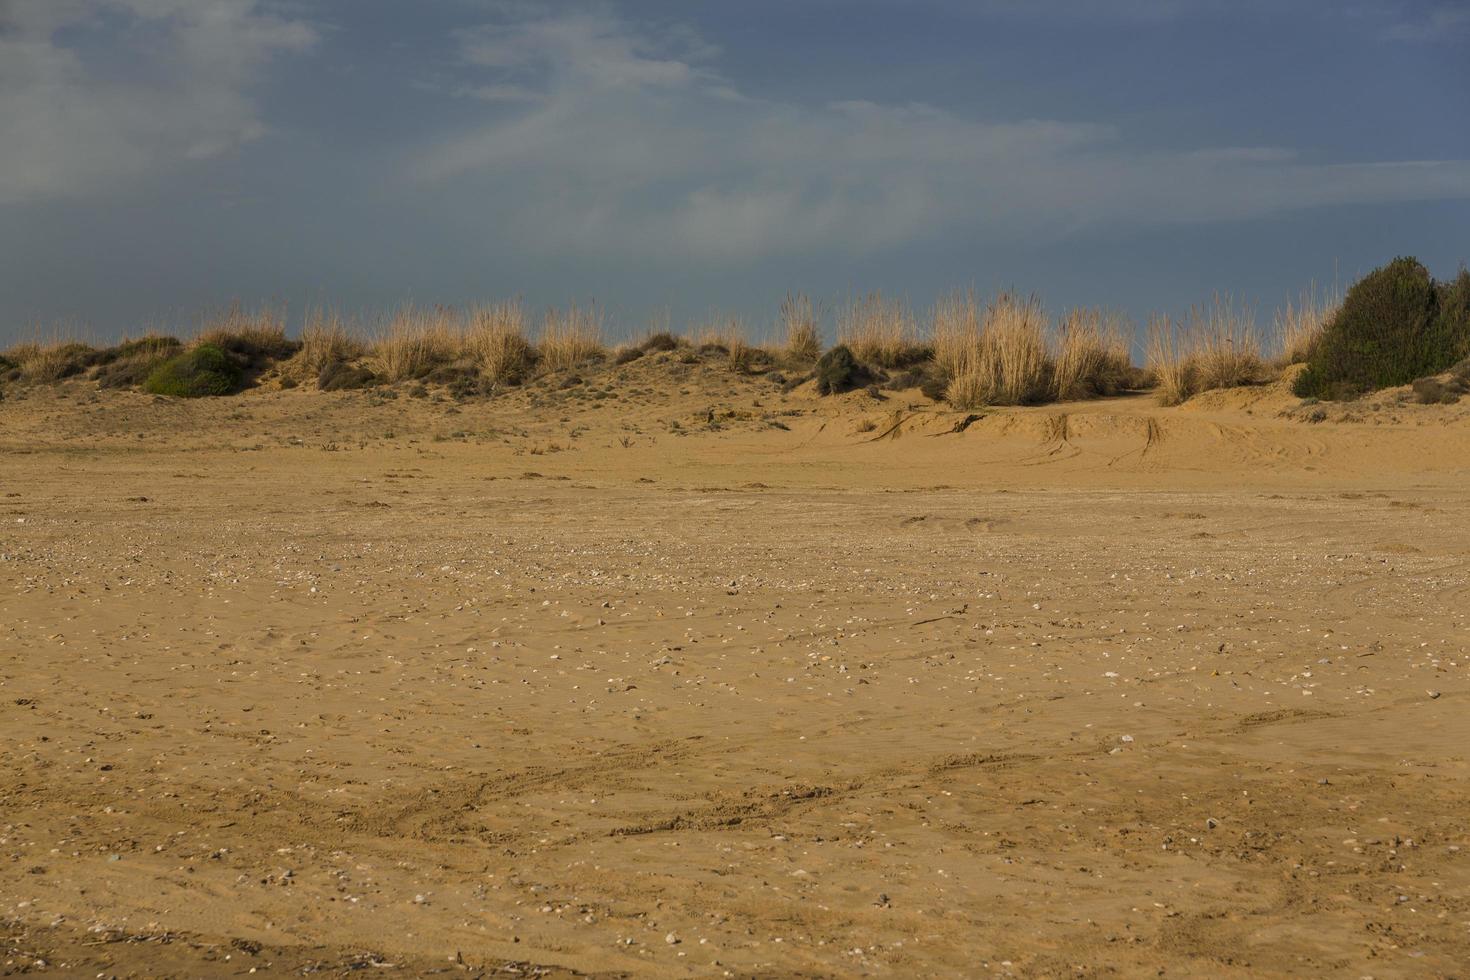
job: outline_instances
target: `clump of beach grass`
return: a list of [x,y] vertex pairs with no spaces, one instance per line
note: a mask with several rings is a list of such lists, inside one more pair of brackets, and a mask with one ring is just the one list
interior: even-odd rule
[[936,307],[934,337],[935,361],[951,380],[945,398],[957,409],[965,410],[990,405],[1017,405],[1035,402],[1046,396],[1051,369],[1046,340],[1046,320],[1037,296],[1025,298],[1006,290],[987,306],[981,319],[973,293],[958,294]]
[[602,314],[594,307],[583,308],[574,304],[564,310],[550,309],[545,313],[536,346],[539,353],[542,366],[549,370],[557,370],[574,367],[605,354]]
[[365,351],[363,344],[337,311],[319,308],[309,311],[302,332],[300,349],[290,363],[288,374],[318,378],[330,366],[349,362],[362,357]]
[[780,307],[780,320],[785,340],[784,353],[793,364],[804,364],[815,362],[821,356],[822,346],[817,317],[812,302],[805,294],[787,294]]
[[1129,331],[1121,317],[1098,309],[1074,309],[1062,317],[1055,334],[1051,379],[1051,394],[1059,400],[1073,400],[1114,394],[1126,386],[1132,371],[1131,357],[1126,337]]
[[493,384],[518,384],[530,373],[538,354],[526,336],[526,318],[520,302],[508,302],[471,309],[467,343],[469,353],[482,377]]
[[1282,366],[1308,362],[1317,351],[1328,324],[1333,319],[1341,305],[1342,299],[1338,293],[1318,289],[1315,283],[1300,293],[1296,300],[1289,300],[1275,313],[1274,326],[1275,338],[1280,354],[1279,362]]
[[839,343],[848,348],[860,361],[886,368],[898,368],[925,359],[931,352],[920,340],[915,320],[904,302],[885,299],[880,292],[875,291],[848,303],[838,310],[837,322]]

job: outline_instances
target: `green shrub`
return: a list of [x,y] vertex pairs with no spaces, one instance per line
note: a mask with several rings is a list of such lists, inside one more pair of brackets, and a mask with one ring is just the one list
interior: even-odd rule
[[238,391],[243,381],[243,371],[227,352],[215,345],[205,343],[197,346],[162,363],[144,380],[143,389],[150,393],[178,397],[196,397],[228,395]]
[[1462,267],[1454,280],[1448,283],[1439,284],[1437,297],[1439,309],[1434,332],[1435,342],[1451,353],[1451,362],[1462,360],[1470,356],[1470,270]]
[[815,370],[816,385],[819,394],[826,395],[847,391],[868,383],[871,376],[846,345],[840,344],[828,350],[818,361]]
[[1414,379],[1438,373],[1458,361],[1470,347],[1470,320],[1465,311],[1470,302],[1470,277],[1463,273],[1454,283],[1437,285],[1421,262],[1401,257],[1362,278],[1350,289],[1339,310],[1327,327],[1318,347],[1293,387],[1300,397],[1343,398],[1386,387],[1408,384]]

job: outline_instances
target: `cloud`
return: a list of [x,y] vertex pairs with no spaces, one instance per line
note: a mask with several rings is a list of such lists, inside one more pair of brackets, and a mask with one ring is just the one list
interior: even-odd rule
[[[262,65],[278,53],[306,51],[316,43],[319,35],[307,22],[276,15],[254,0],[0,0],[0,153],[0,204],[91,194],[122,181],[188,161],[216,157],[264,134],[265,126],[249,93]],[[121,68],[92,64],[98,35],[127,55]]]
[[1389,40],[1418,42],[1449,41],[1463,38],[1470,33],[1470,2],[1452,4],[1440,4],[1398,20],[1385,30],[1384,37]]
[[999,242],[1054,239],[1102,225],[1231,221],[1335,205],[1470,198],[1470,161],[1339,164],[1307,161],[1287,147],[1200,147],[1174,151],[1134,148],[1116,127],[1092,121],[974,119],[933,106],[847,101],[808,106],[750,98],[712,68],[713,50],[685,32],[631,23],[602,10],[550,16],[532,12],[458,34],[470,85],[512,85],[523,101],[498,105],[479,122],[448,135],[408,162],[411,180],[448,190],[515,246],[545,254],[633,254],[655,259],[737,259],[824,250],[856,255],[972,230]]

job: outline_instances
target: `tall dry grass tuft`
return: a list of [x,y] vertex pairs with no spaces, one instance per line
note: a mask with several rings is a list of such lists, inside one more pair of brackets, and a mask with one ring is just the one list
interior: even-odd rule
[[1237,309],[1231,297],[1217,295],[1208,306],[1192,308],[1182,324],[1162,315],[1151,318],[1148,331],[1147,354],[1148,369],[1155,375],[1160,403],[1174,405],[1205,391],[1257,384],[1266,378],[1267,370],[1253,313],[1248,309]]
[[780,319],[785,339],[785,354],[792,362],[799,363],[814,362],[821,356],[822,345],[816,314],[809,298],[803,294],[788,294],[780,305]]
[[84,332],[74,324],[60,323],[47,331],[35,326],[32,340],[15,345],[3,352],[3,361],[15,366],[26,380],[40,382],[55,382],[79,373],[90,366],[97,352],[94,346],[76,339]]
[[1038,297],[1022,298],[1004,291],[986,308],[983,321],[975,328],[976,305],[972,295],[952,298],[947,305],[936,308],[935,337],[935,361],[948,371],[951,381],[945,397],[955,408],[970,409],[989,404],[1013,405],[1034,402],[1046,395],[1051,368],[1046,341],[1046,322]]
[[374,341],[367,359],[371,372],[391,383],[422,378],[439,365],[456,359],[463,348],[464,337],[461,320],[447,307],[421,308],[409,305],[402,308],[393,315]]
[[982,313],[974,292],[970,290],[962,293],[957,292],[940,300],[935,306],[932,317],[932,334],[933,354],[936,366],[944,377],[956,379],[972,375],[977,369],[981,354]]
[[363,346],[337,311],[318,308],[309,311],[302,331],[301,348],[292,360],[289,374],[315,378],[330,365],[348,362],[362,356],[364,352]]
[[526,335],[526,321],[523,309],[519,302],[508,302],[485,307],[477,307],[471,310],[466,344],[469,355],[484,378],[496,384],[517,384],[528,375],[536,360],[536,352]]
[[284,310],[269,306],[249,311],[237,302],[224,312],[207,318],[198,334],[193,339],[193,346],[211,345],[253,360],[265,358],[283,359],[295,353],[297,345],[286,336]]
[[1073,309],[1061,319],[1055,338],[1053,360],[1051,392],[1058,400],[1073,400],[1115,393],[1125,387],[1132,368],[1126,329],[1121,318],[1097,309]]
[[928,352],[919,340],[916,324],[906,305],[899,301],[888,301],[878,292],[873,292],[851,302],[839,310],[837,321],[839,343],[848,347],[859,360],[889,368],[903,367],[923,358]]
[[1188,329],[1194,337],[1194,354],[1198,363],[1198,381],[1201,391],[1233,387],[1257,383],[1262,379],[1265,369],[1260,336],[1253,313],[1248,307],[1237,310],[1230,296],[1217,294],[1209,306],[1191,309]]
[[1319,291],[1315,282],[1301,293],[1295,302],[1290,300],[1276,312],[1274,326],[1275,340],[1280,352],[1279,362],[1282,366],[1308,362],[1319,345],[1327,325],[1335,316],[1343,301],[1340,293],[1333,291]]
[[573,367],[605,353],[601,314],[594,306],[584,309],[572,304],[564,311],[552,309],[545,314],[537,344],[542,365],[551,370]]
[[1167,406],[1179,404],[1198,391],[1198,374],[1193,338],[1169,317],[1164,315],[1155,315],[1150,318],[1147,331],[1146,368],[1154,378],[1160,404]]

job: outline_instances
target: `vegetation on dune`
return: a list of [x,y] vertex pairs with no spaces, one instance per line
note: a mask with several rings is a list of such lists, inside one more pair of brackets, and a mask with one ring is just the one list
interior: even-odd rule
[[150,393],[175,397],[200,397],[229,395],[239,390],[243,383],[244,374],[241,368],[226,350],[213,344],[201,343],[162,363],[143,382],[143,390]]
[[932,348],[920,340],[917,324],[907,306],[899,301],[886,299],[877,291],[849,303],[838,311],[838,332],[839,344],[847,347],[858,360],[881,368],[902,368],[932,357]]
[[99,387],[107,389],[137,388],[165,361],[179,353],[183,344],[175,337],[149,334],[135,339],[125,339],[117,345],[98,352],[94,374]]
[[1180,322],[1160,315],[1152,319],[1148,328],[1147,367],[1156,379],[1159,402],[1165,405],[1174,405],[1205,391],[1259,384],[1270,379],[1262,349],[1261,338],[1251,311],[1237,307],[1230,297],[1217,295],[1209,306],[1195,307]]
[[1350,288],[1293,387],[1298,396],[1345,400],[1381,388],[1407,384],[1419,378],[1443,372],[1470,354],[1470,273],[1463,271],[1451,283],[1436,283],[1422,264],[1412,257],[1401,257],[1370,273]]
[[795,365],[811,364],[821,356],[822,348],[816,313],[809,298],[802,294],[788,294],[781,304],[779,314],[785,340],[785,353],[788,360]]
[[187,349],[172,337],[146,336],[101,349],[74,341],[20,344],[0,355],[0,381],[38,383],[85,376],[103,388],[131,387],[182,396],[228,394],[257,379],[291,389],[305,383],[330,392],[411,383],[424,398],[432,385],[456,400],[485,395],[552,376],[551,383],[580,384],[598,361],[620,368],[657,353],[675,372],[697,363],[719,362],[736,375],[763,375],[787,392],[810,380],[823,396],[866,387],[877,398],[884,391],[917,391],[958,410],[1095,398],[1152,386],[1163,404],[1177,404],[1205,391],[1273,381],[1288,363],[1307,363],[1293,386],[1301,396],[1343,398],[1384,386],[1415,382],[1413,398],[1430,404],[1457,400],[1470,385],[1470,371],[1430,378],[1460,361],[1470,365],[1470,270],[1440,284],[1414,259],[1398,259],[1357,282],[1342,300],[1311,288],[1276,312],[1269,361],[1252,311],[1222,296],[1177,318],[1154,316],[1147,326],[1146,370],[1132,364],[1131,323],[1101,309],[1078,308],[1051,319],[1036,296],[1003,291],[984,304],[969,290],[940,299],[922,329],[906,305],[874,291],[848,303],[836,313],[838,344],[824,353],[817,311],[805,294],[787,294],[775,315],[776,345],[754,343],[739,317],[718,317],[682,337],[669,330],[667,313],[653,321],[648,335],[608,352],[597,307],[548,309],[533,340],[520,302],[468,307],[404,307],[388,318],[370,341],[336,313],[309,309],[299,341],[287,336],[283,314],[270,308],[250,313],[237,306],[208,322]]
[[814,375],[818,393],[824,395],[838,394],[868,384],[871,379],[871,373],[859,360],[850,348],[843,344],[839,344],[823,354],[816,364]]
[[290,339],[286,333],[283,312],[269,308],[253,312],[244,310],[238,303],[222,314],[209,320],[194,341],[197,346],[214,346],[232,355],[240,363],[252,369],[261,369],[275,362],[283,361],[295,354],[302,346],[301,342]]

